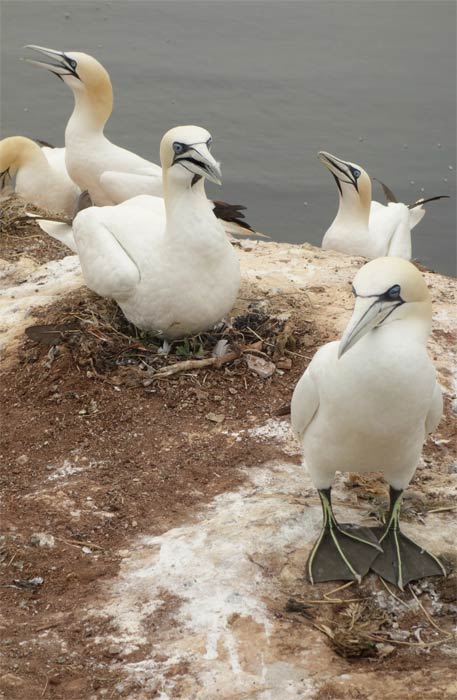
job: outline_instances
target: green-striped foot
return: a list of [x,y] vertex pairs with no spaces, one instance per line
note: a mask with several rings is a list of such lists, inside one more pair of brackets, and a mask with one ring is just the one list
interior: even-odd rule
[[371,529],[349,524],[340,524],[336,521],[331,504],[331,489],[322,489],[318,491],[321,500],[323,515],[323,526],[320,534],[311,552],[306,565],[307,575],[311,583],[339,580],[349,581],[354,580],[360,581],[363,576],[368,572],[372,563],[382,550],[377,539]]
[[446,570],[438,558],[425,550],[407,537],[400,531],[399,520],[403,490],[398,491],[390,487],[390,507],[386,525],[380,527],[372,528],[372,532],[379,540],[383,551],[377,557],[371,565],[371,569],[385,580],[395,585],[402,590],[408,582],[431,576],[446,576]]

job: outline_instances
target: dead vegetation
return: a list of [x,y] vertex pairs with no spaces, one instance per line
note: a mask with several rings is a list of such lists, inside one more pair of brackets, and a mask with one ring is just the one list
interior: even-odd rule
[[[293,598],[287,601],[285,611],[300,616],[325,635],[330,646],[340,657],[351,659],[365,657],[381,659],[392,654],[402,648],[408,647],[428,654],[433,647],[447,644],[453,647],[456,641],[456,637],[449,624],[456,615],[457,609],[454,604],[457,599],[457,574],[453,573],[445,579],[436,580],[428,579],[409,585],[405,591],[394,590],[380,578],[376,584],[373,578],[365,580],[356,591],[353,587],[354,582],[350,582],[326,592],[317,599],[300,600]],[[434,618],[440,618],[448,625],[446,630]]]
[[53,322],[26,328],[27,341],[22,351],[25,365],[39,361],[49,368],[56,360],[66,355],[75,367],[84,372],[88,378],[102,378],[115,386],[148,387],[156,380],[213,367],[217,369],[228,363],[238,362],[253,374],[265,379],[271,377],[276,371],[283,372],[292,368],[292,357],[301,355],[297,351],[301,336],[306,333],[306,327],[298,328],[291,318],[291,313],[266,313],[257,302],[247,302],[245,312],[219,324],[212,331],[178,341],[168,342],[153,334],[141,331],[127,321],[115,302],[97,297],[88,290],[81,290],[67,298],[66,304],[60,304],[53,309],[46,309],[46,320]]
[[70,253],[68,248],[42,231],[36,222],[26,217],[26,211],[37,213],[47,213],[32,205],[23,203],[13,194],[2,195],[0,202],[0,259],[10,262],[14,262],[25,255],[38,263],[42,263],[63,258]]

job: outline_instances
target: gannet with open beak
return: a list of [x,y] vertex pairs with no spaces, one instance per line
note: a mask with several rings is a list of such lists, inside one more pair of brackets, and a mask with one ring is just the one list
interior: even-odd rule
[[[74,96],[74,108],[65,130],[66,163],[69,174],[82,191],[87,190],[94,204],[100,206],[117,204],[142,194],[162,196],[162,172],[159,166],[109,141],[104,134],[104,128],[113,108],[113,90],[108,72],[93,56],[79,52],[64,52],[33,45],[27,47],[45,56],[50,62],[38,61],[27,57],[26,61],[36,66],[45,68],[56,75],[71,88]],[[243,206],[217,201],[213,203],[215,216],[223,221],[228,234],[263,235],[254,231],[244,219]]]
[[382,256],[398,256],[409,260],[412,256],[411,231],[421,220],[425,213],[423,203],[443,198],[442,196],[421,199],[409,205],[398,202],[390,190],[381,183],[388,202],[387,206],[371,200],[372,192],[370,176],[360,166],[343,160],[321,150],[318,155],[319,159],[333,175],[339,191],[339,207],[336,217],[324,236],[321,248],[336,250],[347,254],[358,255],[371,259]]
[[116,299],[127,319],[140,328],[155,332],[168,340],[209,330],[231,310],[236,298],[240,281],[239,258],[215,215],[204,191],[204,179],[221,184],[220,167],[210,152],[211,136],[205,129],[195,126],[183,126],[172,129],[163,136],[160,148],[164,182],[164,199],[142,195],[116,206],[90,207],[78,213],[73,222],[73,233],[85,281],[90,288],[102,296]]
[[20,136],[11,136],[0,141],[0,187],[3,188],[8,181],[15,179],[15,193],[25,202],[30,203],[54,213],[72,214],[80,192],[79,188],[69,177],[66,171],[64,161],[64,149],[54,149],[47,147],[42,148],[31,139]]
[[[412,264],[399,258],[385,257],[368,262],[357,274],[352,285],[355,298],[354,312],[341,340],[324,345],[315,355],[294,391],[291,409],[293,431],[302,444],[308,470],[321,499],[323,514],[323,529],[307,561],[307,573],[312,583],[331,580],[359,580],[370,568],[384,578],[402,589],[409,581],[432,575],[445,575],[445,570],[438,558],[419,547],[399,531],[399,518],[401,498],[415,471],[426,435],[435,430],[442,416],[442,393],[426,350],[432,315],[430,296],[424,278]],[[390,487],[390,509],[385,526],[371,529],[338,524],[331,506],[331,485],[337,470],[356,472],[382,471]]]

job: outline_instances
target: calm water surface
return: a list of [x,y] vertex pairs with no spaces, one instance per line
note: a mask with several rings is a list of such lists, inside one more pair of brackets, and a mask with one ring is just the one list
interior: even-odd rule
[[65,125],[73,104],[70,90],[57,79],[20,61],[22,45],[32,43],[62,50],[81,50],[95,55],[109,70],[115,90],[115,110],[105,133],[113,140],[157,162],[160,137],[171,126],[192,122],[207,127],[214,135],[214,155],[223,162],[224,189],[208,188],[212,195],[248,205],[250,223],[278,240],[319,244],[337,209],[337,191],[332,177],[315,158],[321,148],[362,165],[373,176],[385,181],[401,201],[410,202],[421,196],[450,193],[452,200],[431,204],[422,223],[414,230],[413,252],[420,261],[444,273],[456,274],[456,198],[455,194],[456,130],[456,4],[452,2],[380,1],[258,2],[153,2],[68,2],[4,0],[2,4],[1,96],[2,100],[2,135],[24,134],[63,145]]

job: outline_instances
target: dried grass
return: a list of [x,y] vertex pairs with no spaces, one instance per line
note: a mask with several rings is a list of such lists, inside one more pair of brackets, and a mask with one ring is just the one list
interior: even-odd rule
[[[25,359],[31,361],[37,360],[44,346],[51,349],[45,359],[48,365],[53,363],[60,352],[69,352],[74,364],[91,376],[102,377],[114,385],[147,386],[157,379],[163,379],[181,372],[193,371],[212,366],[217,367],[229,361],[236,361],[246,352],[259,354],[274,362],[282,359],[288,348],[295,348],[298,343],[290,320],[257,310],[254,303],[247,306],[246,312],[229,321],[220,323],[214,330],[181,340],[168,343],[156,335],[138,329],[127,321],[115,302],[98,297],[87,290],[80,290],[65,308],[48,309],[46,315],[47,325],[30,326],[26,331],[30,340],[25,347]],[[216,347],[224,348],[218,356],[214,351]]]

